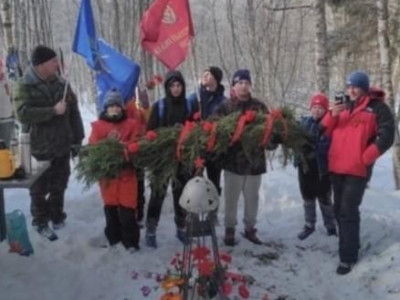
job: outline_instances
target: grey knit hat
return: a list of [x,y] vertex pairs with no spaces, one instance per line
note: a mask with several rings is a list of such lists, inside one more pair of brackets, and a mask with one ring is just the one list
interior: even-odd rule
[[110,89],[106,94],[104,100],[103,108],[105,110],[109,107],[114,105],[124,108],[123,98],[121,93],[116,89]]

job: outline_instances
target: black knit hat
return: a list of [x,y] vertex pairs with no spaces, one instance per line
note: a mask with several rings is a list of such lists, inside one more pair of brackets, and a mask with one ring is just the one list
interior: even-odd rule
[[221,69],[219,67],[215,66],[209,66],[205,71],[206,73],[206,71],[210,72],[217,82],[219,85],[221,82],[223,77],[223,73]]
[[33,66],[36,66],[41,64],[57,56],[56,52],[50,48],[42,45],[38,45],[32,52],[31,57],[31,62]]
[[250,82],[251,85],[251,78],[250,71],[246,69],[240,69],[236,71],[233,76],[231,85],[233,86],[238,82],[241,80],[246,80]]

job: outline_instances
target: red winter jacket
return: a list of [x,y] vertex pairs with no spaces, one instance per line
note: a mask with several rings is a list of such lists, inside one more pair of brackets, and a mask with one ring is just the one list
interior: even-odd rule
[[[127,169],[122,171],[119,177],[114,179],[103,179],[99,182],[101,194],[105,205],[110,205],[115,206],[120,205],[134,209],[137,207],[137,179],[135,170],[131,169]],[[92,131],[89,140],[89,144],[95,144],[102,140],[112,137],[112,138],[116,138],[123,143],[128,143],[134,141],[140,134],[140,125],[136,120],[126,119],[118,123],[110,122],[102,119],[92,123]]]
[[325,134],[331,136],[331,143],[328,156],[329,171],[337,174],[354,175],[354,176],[367,177],[368,173],[368,169],[380,155],[384,153],[393,144],[394,136],[394,118],[388,106],[383,102],[384,98],[384,91],[373,88],[370,92],[369,96],[365,96],[359,99],[352,109],[348,108],[340,112],[339,116],[335,117],[329,111],[322,120],[322,124],[325,128]]

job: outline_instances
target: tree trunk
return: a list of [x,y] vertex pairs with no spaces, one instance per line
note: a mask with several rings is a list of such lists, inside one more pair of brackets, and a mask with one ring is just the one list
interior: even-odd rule
[[[388,20],[388,0],[377,0],[378,18],[378,36],[380,55],[380,59],[382,76],[383,86],[386,92],[387,97],[389,105],[394,115],[396,111],[395,106],[395,102],[391,77],[391,65],[390,48]],[[400,142],[398,128],[397,123],[397,117],[395,117],[396,131],[392,157],[393,157],[393,167],[395,183],[395,187],[397,190],[400,189]]]
[[9,0],[3,0],[1,1],[1,5],[2,21],[3,21],[2,25],[4,32],[5,51],[6,50],[7,50],[14,45],[13,41],[12,30],[12,9],[11,4]]
[[19,44],[18,46],[20,62],[22,69],[24,70],[27,65],[29,60],[28,57],[29,50],[28,49],[28,38],[32,38],[32,34],[28,34],[28,32],[27,27],[28,29],[29,12],[26,8],[27,3],[24,0],[19,2],[19,10],[18,15],[19,23],[17,27],[18,27],[18,36]]
[[327,28],[326,23],[325,4],[325,0],[315,0],[314,6],[316,17],[316,30],[315,53],[316,81],[316,90],[324,93],[329,95],[329,66],[326,47],[327,43]]

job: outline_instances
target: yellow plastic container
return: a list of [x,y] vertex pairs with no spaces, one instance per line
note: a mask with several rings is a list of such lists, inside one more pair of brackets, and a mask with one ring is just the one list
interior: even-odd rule
[[15,164],[13,155],[11,151],[6,146],[4,142],[0,140],[0,179],[5,179],[9,178],[13,176],[15,171]]

